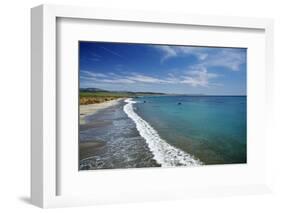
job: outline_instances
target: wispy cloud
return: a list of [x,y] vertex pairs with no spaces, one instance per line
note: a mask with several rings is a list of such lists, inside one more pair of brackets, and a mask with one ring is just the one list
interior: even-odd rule
[[116,84],[122,83],[126,84],[139,83],[171,83],[170,81],[166,81],[166,80],[150,76],[138,74],[136,73],[130,73],[126,75],[122,75],[111,72],[106,75],[101,73],[86,71],[81,71],[80,79],[84,80],[88,80],[94,82],[113,83],[118,83]]
[[173,83],[165,79],[162,79],[158,78],[145,75],[138,74],[134,74],[130,76],[125,77],[136,82],[147,83]]
[[99,82],[106,83],[121,84],[130,84],[135,83],[135,81],[128,79],[124,78],[121,78],[117,79],[100,79]]
[[90,60],[97,62],[101,60],[102,58],[100,55],[93,52],[91,52],[90,56]]
[[198,59],[203,60],[207,58],[208,57],[208,53],[201,50],[201,48],[195,47],[176,46],[168,46],[162,45],[164,46],[155,46],[153,47],[159,50],[163,53],[163,55],[161,59],[161,62],[163,62],[171,58],[177,57],[181,56],[180,57],[187,55],[193,55],[197,57]]
[[209,56],[208,51],[204,50],[205,49],[198,47],[200,48],[196,47],[186,47],[180,46],[178,47],[177,47],[180,53],[187,54],[188,56],[188,54],[196,56],[199,60],[204,60]]
[[169,46],[155,46],[155,48],[163,52],[164,53],[161,59],[161,62],[163,62],[168,59],[170,58],[177,57],[178,55],[177,51],[175,50],[176,49]]
[[208,72],[206,68],[200,66],[198,67],[194,67],[189,70],[183,71],[182,74],[177,76],[172,73],[168,73],[168,75],[162,77],[158,77],[141,74],[135,73],[130,73],[122,75],[110,72],[106,75],[101,73],[94,73],[87,71],[81,71],[82,75],[80,76],[80,80],[85,81],[90,81],[94,83],[99,83],[122,84],[139,84],[137,83],[146,84],[183,84],[194,87],[206,87],[218,85],[220,84],[212,81],[214,79],[220,76],[215,73]]
[[107,52],[118,57],[123,58],[125,58],[123,56],[116,52],[110,49],[103,47],[99,47],[101,48]]
[[219,85],[218,83],[214,83],[210,82],[211,80],[216,78],[220,76],[219,75],[215,73],[209,73],[205,67],[197,67],[199,68],[187,72],[187,74],[181,82],[182,83],[187,84],[193,87],[201,86],[202,87],[208,87],[212,85]]
[[225,48],[212,54],[210,54],[206,60],[202,62],[202,65],[210,67],[224,67],[229,69],[230,70],[235,71],[239,71],[239,69],[242,64],[246,63],[246,52],[241,52],[240,49],[228,48],[230,49],[228,49]]
[[102,77],[100,78],[106,77],[108,76],[102,73],[90,72],[91,71],[82,70],[81,72],[82,76],[86,75],[87,76],[95,78]]
[[79,58],[80,75],[80,87],[93,87],[111,90],[144,91],[159,91],[175,93],[230,94],[246,94],[247,74],[247,50],[243,48],[212,47],[196,46],[172,45],[142,44],[130,44],[103,42],[81,42]]
[[240,49],[230,48],[212,48],[196,47],[174,46],[162,45],[164,46],[155,46],[154,48],[161,51],[162,55],[161,60],[160,58],[161,63],[173,58],[179,57],[194,56],[198,59],[198,65],[209,67],[223,67],[233,71],[238,71],[242,64],[246,63],[246,52]]

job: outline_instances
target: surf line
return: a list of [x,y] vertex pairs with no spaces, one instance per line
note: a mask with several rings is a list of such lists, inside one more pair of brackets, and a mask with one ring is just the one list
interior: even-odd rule
[[182,150],[171,145],[161,138],[156,130],[147,122],[143,119],[134,111],[133,106],[136,102],[129,98],[125,100],[126,103],[123,108],[124,112],[133,120],[139,133],[145,140],[154,156],[154,158],[162,167],[183,166],[198,166],[204,164],[200,160],[196,159],[191,155],[183,151]]

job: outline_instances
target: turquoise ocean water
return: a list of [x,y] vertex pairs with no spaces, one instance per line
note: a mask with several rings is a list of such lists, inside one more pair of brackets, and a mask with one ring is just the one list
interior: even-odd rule
[[136,103],[132,104],[135,112],[152,127],[156,130],[160,137],[169,144],[191,155],[196,159],[198,159],[204,164],[219,164],[246,163],[247,159],[247,148],[246,144],[247,134],[246,96],[156,96],[152,97],[141,97],[133,99]]

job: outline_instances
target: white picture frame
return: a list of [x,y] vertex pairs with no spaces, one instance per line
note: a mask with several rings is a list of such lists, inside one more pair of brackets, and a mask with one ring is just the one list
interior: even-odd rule
[[[133,190],[120,192],[122,195],[115,191],[110,194],[110,189],[105,190],[104,195],[90,195],[81,193],[78,195],[58,195],[58,184],[61,184],[58,176],[61,168],[58,164],[59,155],[57,141],[57,109],[58,105],[57,96],[57,90],[59,82],[57,79],[57,22],[59,18],[69,19],[92,20],[102,20],[139,23],[152,23],[158,25],[179,26],[197,26],[211,28],[223,28],[229,31],[243,29],[256,30],[263,31],[265,45],[264,46],[264,68],[262,72],[267,77],[263,79],[265,86],[262,91],[265,95],[265,111],[271,112],[272,103],[273,75],[273,21],[269,19],[205,16],[197,15],[156,13],[144,11],[129,11],[105,9],[68,6],[42,5],[31,9],[31,22],[32,26],[31,35],[32,47],[31,45],[32,63],[32,79],[31,128],[32,132],[31,137],[32,141],[31,146],[31,199],[32,203],[43,208],[68,206],[85,205],[104,203],[129,202],[137,202],[145,200],[160,200],[204,196],[263,193],[270,191],[270,182],[271,178],[270,165],[270,160],[268,160],[268,152],[261,157],[266,163],[260,172],[264,174],[264,178],[252,182],[255,184],[244,183],[220,184],[200,187],[199,183],[194,183],[194,187],[184,187],[181,189],[170,184],[167,189],[161,190],[152,188],[152,191],[146,195]],[[271,124],[271,114],[269,113],[264,116],[262,127],[267,130],[262,135],[264,139],[262,146],[270,146],[269,136],[267,134]],[[141,173],[152,174],[156,176],[164,175],[169,170],[152,170],[140,170],[132,174],[137,178]],[[126,175],[129,171],[122,171],[118,174]],[[106,171],[106,176],[113,171]],[[181,172],[186,168],[180,168]]]

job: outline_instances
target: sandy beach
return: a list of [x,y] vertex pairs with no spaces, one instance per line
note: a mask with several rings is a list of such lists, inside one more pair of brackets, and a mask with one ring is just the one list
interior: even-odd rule
[[125,102],[121,99],[114,101],[112,101],[101,104],[83,105],[81,111],[83,119],[81,119],[84,123],[80,123],[79,148],[79,170],[104,169],[128,168],[149,167],[158,167],[160,166],[155,160],[144,138],[140,136],[140,135],[133,120],[125,113],[124,108]]
[[[96,121],[89,124],[86,124],[85,119],[87,116],[93,115],[97,113],[102,110],[115,106],[123,99],[122,98],[108,101],[101,103],[82,105],[80,105],[80,128],[81,130],[91,128],[95,128],[104,127],[110,124],[112,123],[108,121],[100,121],[96,120]],[[105,145],[104,141],[94,140],[91,140],[87,141],[82,142],[84,143],[79,143],[79,150],[80,155],[79,156],[80,160],[83,159],[93,156],[101,148]]]
[[80,105],[80,124],[85,124],[85,122],[84,118],[87,116],[92,115],[99,111],[100,110],[105,109],[109,107],[117,105],[119,102],[120,101],[124,99],[122,98],[118,98],[120,99],[111,100],[106,102],[94,104],[82,105]]

